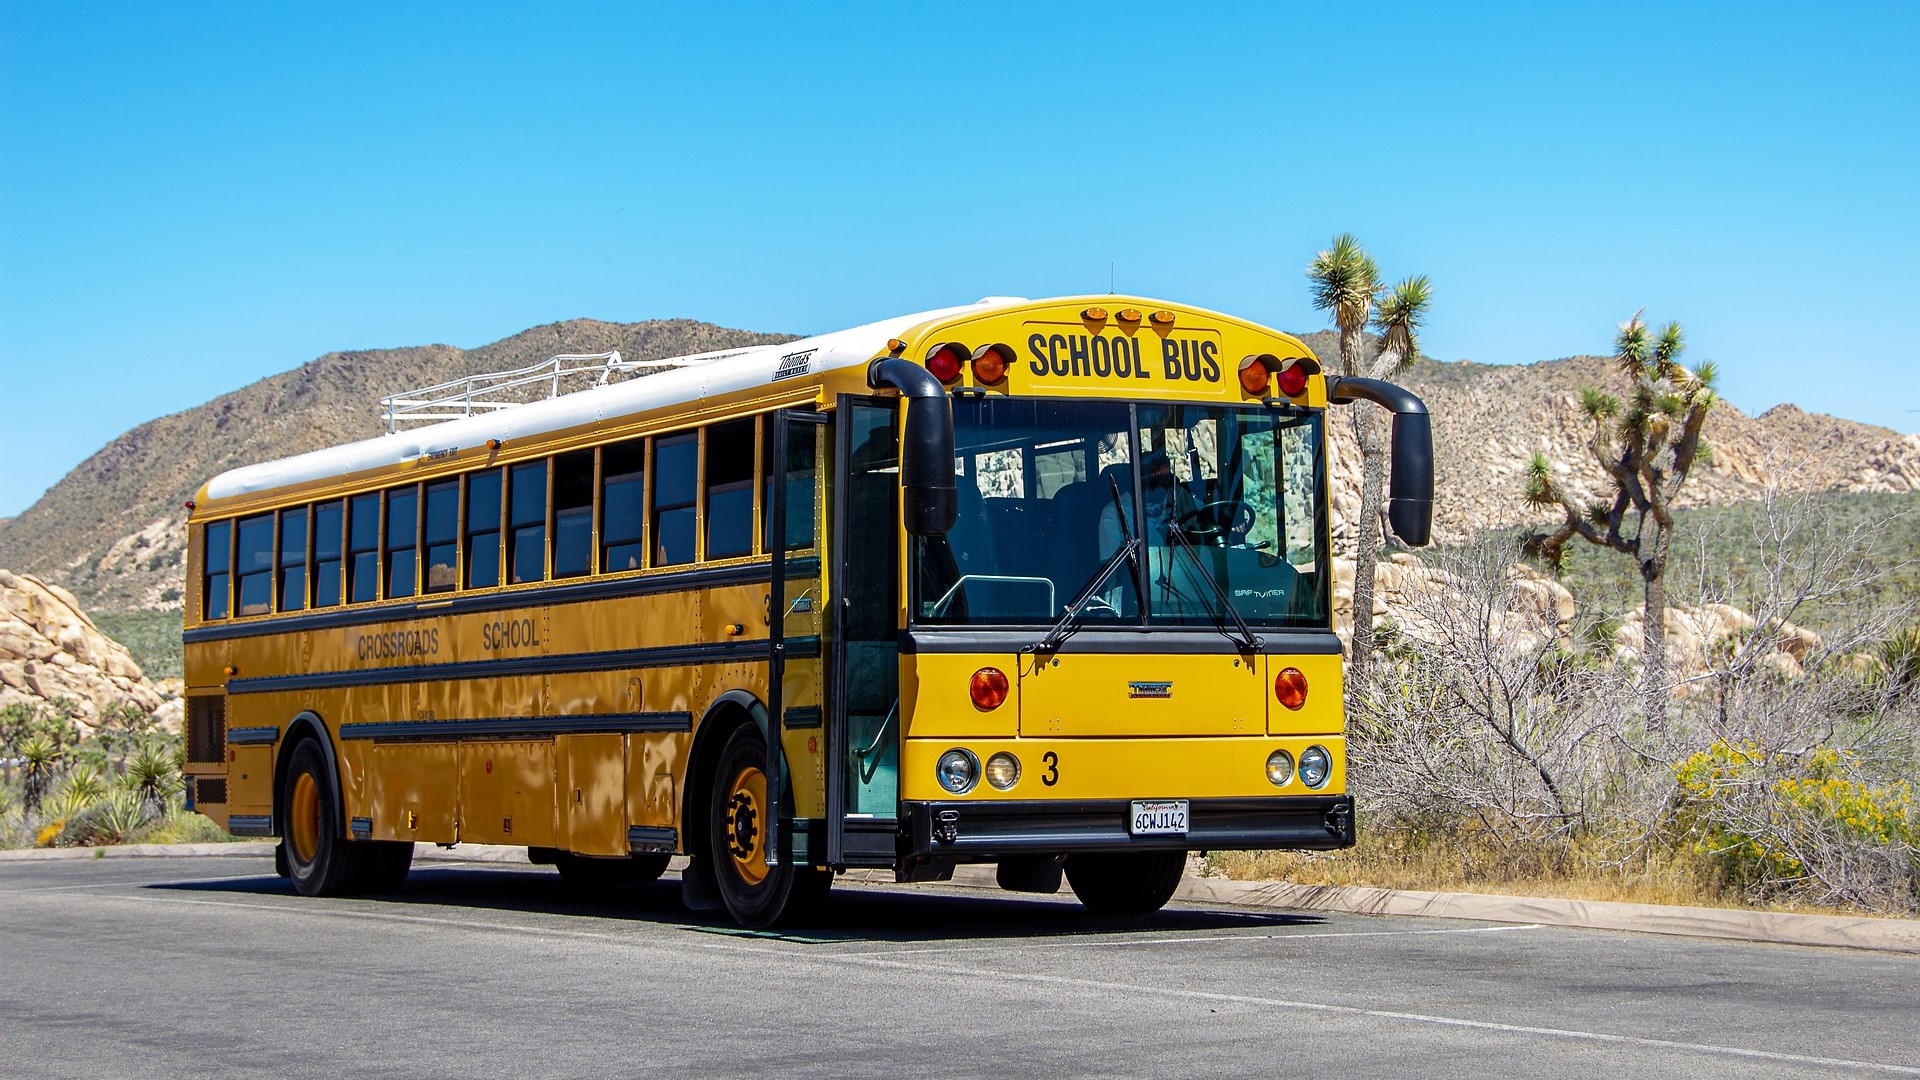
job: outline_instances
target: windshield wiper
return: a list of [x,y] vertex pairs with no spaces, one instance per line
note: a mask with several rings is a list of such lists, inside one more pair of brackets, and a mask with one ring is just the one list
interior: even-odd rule
[[1046,653],[1056,651],[1077,628],[1085,611],[1121,564],[1132,561],[1140,545],[1140,540],[1130,537],[1106,562],[1081,592],[1067,605],[1060,618],[1041,640],[1024,648],[1023,652]]
[[1167,527],[1168,535],[1187,556],[1222,605],[1222,609],[1231,617],[1238,631],[1237,636],[1225,626],[1225,622],[1217,612],[1210,612],[1217,628],[1243,652],[1256,652],[1263,641],[1253,634],[1214,575],[1199,555],[1183,530],[1177,524],[1169,523]]

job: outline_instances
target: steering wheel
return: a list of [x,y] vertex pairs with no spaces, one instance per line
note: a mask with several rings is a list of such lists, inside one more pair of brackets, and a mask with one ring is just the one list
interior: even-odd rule
[[[1199,505],[1177,516],[1173,524],[1189,537],[1204,540],[1224,539],[1230,533],[1243,533],[1253,525],[1252,511],[1244,501],[1233,499],[1216,499]],[[1225,511],[1223,517],[1218,511]]]

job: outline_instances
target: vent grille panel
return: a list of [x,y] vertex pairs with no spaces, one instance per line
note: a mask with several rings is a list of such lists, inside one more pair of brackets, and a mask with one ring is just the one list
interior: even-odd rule
[[227,800],[227,782],[225,777],[201,777],[197,779],[196,793],[196,804],[225,804]]
[[193,696],[187,700],[186,733],[186,761],[190,763],[224,763],[226,730],[225,701],[224,695]]

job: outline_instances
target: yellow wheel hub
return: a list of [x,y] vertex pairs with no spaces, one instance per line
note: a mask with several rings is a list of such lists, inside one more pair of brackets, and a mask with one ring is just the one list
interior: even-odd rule
[[303,772],[297,777],[288,807],[288,834],[296,859],[302,863],[311,863],[317,856],[321,832],[319,785],[313,774]]
[[769,873],[764,845],[767,783],[765,775],[758,767],[749,767],[741,771],[734,779],[729,792],[725,815],[727,849],[736,875],[748,885],[756,885],[765,880]]

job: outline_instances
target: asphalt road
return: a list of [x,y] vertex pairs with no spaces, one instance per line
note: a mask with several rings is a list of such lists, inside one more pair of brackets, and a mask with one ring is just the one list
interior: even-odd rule
[[928,886],[843,886],[826,918],[803,931],[752,935],[693,920],[677,906],[677,882],[590,897],[569,893],[545,867],[419,864],[406,892],[387,899],[317,900],[296,897],[260,858],[98,860],[0,863],[0,1074],[9,1078],[131,1076],[453,1077],[687,1075],[871,1076],[1148,1076],[1583,1077],[1920,1075],[1920,957],[1454,921],[1176,907],[1136,924],[1092,919],[1070,901]]

